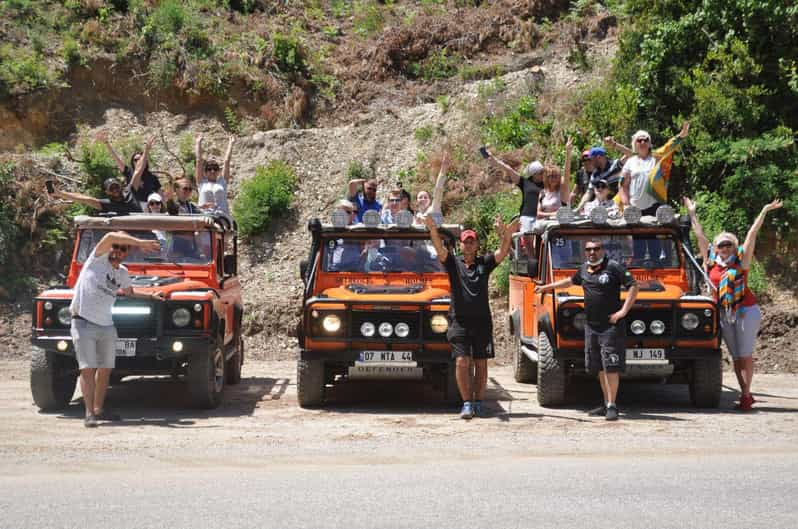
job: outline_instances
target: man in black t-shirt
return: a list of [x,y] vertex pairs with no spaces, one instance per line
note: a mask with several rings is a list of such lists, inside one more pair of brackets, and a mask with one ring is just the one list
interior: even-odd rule
[[54,197],[61,198],[74,201],[95,209],[102,211],[103,213],[112,212],[118,215],[126,215],[132,213],[141,213],[142,211],[138,201],[134,198],[132,193],[128,187],[123,188],[120,182],[113,178],[109,178],[103,183],[103,188],[108,198],[98,199],[97,198],[79,193],[68,192],[56,189],[53,194]]
[[485,149],[488,160],[500,168],[522,192],[522,201],[520,207],[520,226],[523,233],[531,232],[536,220],[540,194],[543,190],[544,167],[542,163],[536,160],[528,164],[520,173],[514,169],[508,164]]
[[[492,319],[488,296],[488,281],[491,273],[509,253],[513,233],[519,228],[517,219],[506,226],[497,215],[495,224],[497,232],[501,239],[501,247],[495,252],[478,256],[479,244],[474,230],[464,230],[460,236],[461,256],[456,256],[444,246],[432,215],[426,215],[425,220],[439,260],[444,266],[449,276],[451,295],[447,336],[456,365],[456,378],[459,391],[464,402],[460,416],[466,420],[482,413],[482,404],[487,382],[487,359],[494,356],[492,333]],[[472,383],[472,369],[474,373],[474,379]]]
[[[625,323],[623,319],[634,304],[638,291],[637,283],[623,265],[611,260],[605,255],[601,240],[591,239],[585,243],[586,260],[572,277],[535,288],[537,293],[557,288],[566,288],[572,285],[582,286],[584,293],[584,303],[586,315],[585,332],[585,359],[586,369],[593,374],[597,372],[604,398],[604,406],[590,412],[594,415],[604,414],[607,420],[617,420],[618,416],[616,401],[620,374],[625,368]],[[622,302],[620,296],[621,286],[628,287],[627,298]]]

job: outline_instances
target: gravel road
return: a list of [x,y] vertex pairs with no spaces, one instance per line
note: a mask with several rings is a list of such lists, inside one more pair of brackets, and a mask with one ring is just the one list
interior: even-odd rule
[[[754,380],[759,411],[746,415],[733,411],[734,391],[726,389],[721,410],[692,410],[685,387],[625,385],[621,393],[622,420],[615,424],[584,415],[597,393],[590,388],[583,390],[584,403],[556,409],[539,408],[533,386],[514,383],[509,366],[496,366],[490,371],[489,417],[462,422],[433,389],[413,384],[353,384],[336,389],[328,409],[308,411],[296,407],[294,362],[248,362],[242,384],[230,390],[222,407],[212,412],[184,409],[183,384],[164,380],[127,380],[109,391],[109,402],[125,419],[90,431],[82,426],[82,402],[76,399],[64,413],[39,414],[31,402],[25,361],[0,361],[7,382],[0,387],[0,527],[462,527],[466,525],[504,527],[796,527],[798,505],[794,502],[798,464],[798,375],[761,375]],[[742,476],[750,480],[750,487],[741,486]]]

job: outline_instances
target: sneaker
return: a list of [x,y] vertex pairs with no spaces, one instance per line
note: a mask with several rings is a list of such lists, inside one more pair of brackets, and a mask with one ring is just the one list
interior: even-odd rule
[[589,416],[606,416],[607,409],[605,405],[601,405],[601,406],[595,408],[588,411],[587,414]]
[[90,415],[85,417],[84,422],[84,426],[88,428],[96,428],[99,424],[97,419],[95,415]]
[[473,418],[474,412],[472,407],[472,403],[469,401],[465,401],[463,405],[459,416],[463,419],[469,420]]
[[617,407],[614,405],[609,405],[611,406],[607,406],[606,411],[606,416],[605,416],[607,421],[614,421],[618,420],[619,417]]
[[117,422],[121,421],[121,416],[106,409],[96,414],[96,418],[99,420],[113,422]]
[[474,401],[473,406],[473,412],[474,416],[479,417],[483,417],[483,410],[482,401],[476,400],[478,401]]

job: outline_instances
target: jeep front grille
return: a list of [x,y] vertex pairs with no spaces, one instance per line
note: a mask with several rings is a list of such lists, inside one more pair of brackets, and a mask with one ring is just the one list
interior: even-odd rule
[[[654,337],[659,338],[672,336],[674,332],[674,311],[670,308],[659,309],[655,308],[633,308],[626,317],[627,337]],[[658,320],[664,323],[665,327],[663,334],[656,335],[651,332],[651,321]],[[631,324],[636,320],[641,320],[645,325],[645,331],[641,334],[634,334],[631,329]]]
[[371,339],[382,341],[402,341],[417,340],[419,337],[419,329],[421,325],[420,318],[422,313],[417,311],[376,312],[364,311],[352,311],[351,316],[350,331],[349,335],[354,339],[368,339],[361,334],[361,325],[365,322],[371,322],[377,328],[383,323],[390,323],[394,330],[398,323],[406,323],[409,327],[409,334],[403,338],[397,337],[394,331],[389,337],[385,338],[376,333]]
[[136,338],[157,335],[157,323],[160,317],[160,304],[154,304],[135,299],[123,299],[119,298],[113,306],[113,319],[119,338]]

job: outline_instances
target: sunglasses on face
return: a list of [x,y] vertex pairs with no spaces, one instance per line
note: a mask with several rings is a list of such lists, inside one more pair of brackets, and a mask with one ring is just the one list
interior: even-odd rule
[[193,188],[189,186],[185,186],[187,187],[180,187],[180,190],[185,191],[189,191],[189,192],[193,190]]
[[159,201],[149,201],[148,204],[151,205],[160,205],[163,203]]
[[113,185],[109,187],[108,187],[107,191],[110,193],[116,193],[121,192],[121,186],[117,185]]
[[716,245],[716,246],[718,249],[725,248],[729,248],[733,247],[733,243],[726,241],[727,242],[722,242]]
[[124,245],[112,244],[112,249],[115,251],[123,252],[127,253],[129,249],[127,245]]
[[401,201],[401,199],[390,198],[389,201],[391,203],[400,203]]
[[596,185],[593,187],[597,190],[601,190],[608,189],[608,186],[604,184],[599,184],[601,185]]
[[589,253],[594,252],[598,252],[602,250],[602,247],[585,247],[585,252]]
[[221,169],[217,166],[211,166],[209,167],[205,167],[205,171],[214,172],[218,171]]
[[638,143],[648,143],[649,141],[649,139],[645,138],[639,138],[635,141]]
[[344,212],[350,215],[352,215],[356,214],[356,211],[348,209],[343,209]]

